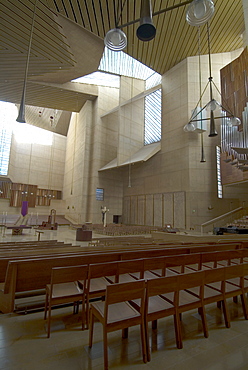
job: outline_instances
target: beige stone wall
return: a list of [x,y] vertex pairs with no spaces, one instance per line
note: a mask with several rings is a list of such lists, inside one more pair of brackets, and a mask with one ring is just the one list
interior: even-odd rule
[[[66,147],[66,137],[61,135],[52,133],[52,145],[47,145],[24,143],[19,143],[14,132],[12,136],[8,176],[12,182],[19,183],[36,185],[40,188],[58,190],[63,191],[64,179],[64,171]],[[29,212],[32,212],[42,214],[49,214],[51,209],[56,209],[57,214],[64,214],[65,209],[63,200],[57,200],[52,202],[50,207],[37,206],[34,208],[30,208]],[[2,202],[3,209],[10,214],[20,213],[20,208],[16,207],[9,207],[9,201],[5,202]]]
[[14,133],[13,132],[8,175],[13,182],[38,185],[39,188],[50,188],[56,190],[63,190],[65,156],[66,146],[66,137],[56,134],[52,134],[52,145],[46,145],[25,143],[21,143],[17,141]]
[[[190,57],[173,68],[164,75],[162,81],[162,130],[161,151],[145,162],[99,172],[100,169],[114,159],[121,163],[143,146],[144,130],[144,99],[141,82],[127,78],[122,79],[120,93],[114,88],[100,87],[98,97],[94,102],[87,102],[79,114],[73,116],[68,135],[65,172],[64,193],[68,217],[79,223],[87,222],[101,223],[101,205],[108,207],[107,221],[112,223],[113,215],[122,215],[122,222],[129,224],[163,226],[167,223],[175,227],[200,230],[200,224],[210,219],[230,210],[230,201],[234,208],[240,204],[243,191],[236,195],[229,192],[223,192],[228,195],[223,199],[217,199],[216,145],[220,145],[220,136],[209,138],[209,122],[207,126],[207,131],[203,134],[206,162],[201,164],[201,137],[199,133],[185,133],[182,128],[189,120],[192,111],[195,107],[200,95],[198,61],[198,57]],[[242,51],[211,56],[214,83],[220,88],[219,70]],[[208,82],[208,57],[204,55],[201,59],[202,74],[202,91]],[[104,188],[104,202],[96,201],[96,188]],[[202,99],[202,105],[210,100],[208,89]],[[221,100],[216,89],[213,93],[215,100]],[[216,120],[216,128],[219,132],[219,122]]]
[[72,222],[77,223],[81,223],[87,221],[86,208],[88,191],[90,156],[91,131],[92,121],[92,102],[88,101],[82,109],[80,113],[74,113],[71,120],[69,130],[68,129],[65,167],[64,188],[63,197],[66,202],[66,211],[65,213]]
[[[92,222],[97,223],[101,223],[101,204],[110,209],[107,218],[112,221],[113,214],[120,214],[122,203],[122,184],[120,181],[120,176],[114,173],[101,174],[97,171],[107,163],[117,156],[117,151],[118,113],[113,112],[106,116],[106,112],[111,112],[119,103],[119,90],[115,88],[103,87],[99,86],[99,97],[93,102],[87,102],[79,113],[73,115],[68,133],[65,171],[64,194],[64,198],[66,202],[66,216],[76,223]],[[96,188],[104,188],[104,202],[96,200]]]
[[[170,223],[175,227],[200,230],[200,224],[230,210],[230,200],[235,208],[241,201],[232,194],[232,199],[218,199],[217,194],[216,145],[220,145],[220,136],[219,126],[220,122],[216,121],[216,127],[219,133],[217,137],[209,138],[209,122],[207,126],[207,132],[203,133],[206,162],[201,164],[201,139],[199,133],[185,133],[182,128],[187,122],[200,97],[198,57],[192,57],[185,60],[173,68],[164,75],[162,81],[162,94],[163,98],[161,151],[147,162],[133,165],[131,169],[131,188],[127,187],[128,169],[124,173],[124,219],[129,223],[142,223],[159,226],[164,223]],[[219,70],[242,51],[211,56],[212,64],[212,78],[220,90]],[[202,92],[207,84],[209,75],[208,66],[208,56],[201,56],[202,75]],[[203,104],[208,103],[210,96],[208,89],[203,97]],[[220,97],[216,89],[214,89],[214,98],[220,101]],[[144,211],[145,215],[139,214]]]
[[[118,127],[118,139],[117,158],[118,164],[125,162],[131,155],[139,150],[143,146],[144,140],[144,98],[134,98],[144,91],[145,87],[144,81],[139,80],[126,77],[121,77],[120,96],[119,118]],[[126,98],[125,102],[123,98]]]
[[173,193],[162,193],[139,195],[125,196],[123,203],[123,222],[127,224],[140,225],[146,225],[158,227],[164,227],[165,224],[175,225],[179,228],[185,229],[185,192],[177,192]]

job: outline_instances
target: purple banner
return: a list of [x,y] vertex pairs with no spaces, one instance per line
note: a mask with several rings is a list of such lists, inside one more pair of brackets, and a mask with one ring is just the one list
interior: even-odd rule
[[21,212],[22,216],[26,216],[24,215],[28,214],[28,201],[23,201],[22,204]]

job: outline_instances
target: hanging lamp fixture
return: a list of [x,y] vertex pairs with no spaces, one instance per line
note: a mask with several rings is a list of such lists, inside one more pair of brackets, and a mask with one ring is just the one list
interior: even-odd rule
[[[210,30],[208,20],[212,17],[214,10],[214,5],[212,0],[193,0],[189,6],[186,13],[186,19],[189,24],[198,27],[207,23],[208,56],[209,62],[209,75],[208,82],[200,97],[200,98],[191,116],[190,120],[184,127],[184,131],[189,132],[193,132],[196,128],[197,122],[204,120],[210,120],[210,128],[209,137],[213,137],[218,135],[215,125],[215,118],[221,118],[223,117],[215,117],[214,112],[217,107],[221,108],[229,119],[229,125],[236,126],[240,125],[241,123],[240,119],[233,114],[227,104],[227,102],[225,102],[226,107],[222,107],[224,106],[213,98],[213,86],[222,98],[221,93],[216,85],[213,80],[212,73],[211,59],[210,40]],[[210,99],[208,103],[203,107],[199,110],[197,109],[208,86],[209,86],[210,95]],[[210,113],[210,118],[202,118],[202,112],[209,109]]]
[[190,25],[195,26],[200,26],[206,23],[210,20],[214,13],[215,7],[214,9],[214,4],[212,0],[193,0],[188,7],[186,13],[186,20]]
[[36,8],[37,0],[35,0],[34,7],[33,15],[30,33],[29,43],[27,57],[26,64],[24,81],[22,95],[21,101],[19,109],[19,113],[17,118],[16,121],[20,123],[26,123],[25,118],[25,103],[26,91],[28,72],[29,64],[30,54],[32,42],[34,25],[36,10]]
[[122,30],[124,28],[139,22],[140,24],[136,32],[137,38],[142,41],[150,41],[155,37],[156,33],[156,29],[153,23],[152,17],[168,12],[191,3],[191,0],[186,0],[181,2],[177,4],[174,4],[158,11],[152,12],[151,0],[141,0],[140,18],[129,21],[127,23],[120,25],[119,23],[123,9],[127,0],[124,0],[122,6],[122,0],[119,0],[118,4],[121,9],[118,21],[114,11],[115,17],[115,27],[107,32],[104,41],[105,46],[114,51],[120,51],[125,49],[127,45],[127,38],[125,34]]
[[152,17],[152,13],[151,0],[141,0],[140,23],[139,27],[137,29],[136,34],[139,40],[144,41],[149,41],[153,39],[155,37],[156,33],[156,29],[154,25],[153,24]]
[[[117,20],[117,16],[118,8],[116,12],[114,8],[115,24],[115,28],[108,31],[104,39],[104,43],[107,48],[113,51],[121,51],[125,49],[127,45],[127,38],[125,33],[118,26],[125,2],[121,9],[119,17]],[[120,4],[119,2],[118,5]]]
[[109,30],[106,35],[104,39],[104,43],[107,48],[113,51],[121,51],[125,49],[127,45],[127,38],[124,32],[120,29],[116,27],[116,28]]
[[[139,40],[144,41],[150,41],[155,37],[156,33],[156,29],[153,24],[152,17],[152,13],[151,0],[141,0],[140,18],[139,20],[140,24],[137,29],[136,34]],[[118,19],[115,11],[115,28],[108,31],[104,39],[104,43],[106,47],[113,51],[121,51],[125,49],[127,45],[127,38],[125,33],[120,28],[124,26],[118,26],[121,15],[126,1],[125,1],[121,9],[119,19]],[[136,20],[130,23],[131,24],[138,21]]]

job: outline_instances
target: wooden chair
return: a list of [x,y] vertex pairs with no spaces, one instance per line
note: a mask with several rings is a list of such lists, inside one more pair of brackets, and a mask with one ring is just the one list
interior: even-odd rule
[[[141,337],[143,357],[143,361],[147,362],[146,338],[145,333],[145,321],[144,317],[145,299],[145,280],[138,280],[132,282],[124,283],[120,283],[109,285],[106,288],[105,302],[97,302],[91,303],[90,310],[89,342],[89,347],[92,348],[94,321],[96,317],[103,326],[104,359],[104,368],[108,370],[108,356],[107,333],[122,329],[123,330],[131,326],[140,325],[141,331]],[[140,310],[138,311],[133,308],[127,301],[139,299],[140,305]]]
[[[190,310],[197,308],[199,313],[201,317],[204,335],[207,339],[208,335],[208,330],[205,310],[204,301],[204,280],[205,276],[204,271],[199,271],[186,274],[180,274],[178,277],[178,286],[179,292],[178,309],[179,315]],[[180,347],[182,349],[182,342]],[[197,294],[194,293],[197,291]]]
[[213,303],[217,303],[220,308],[222,304],[224,317],[226,327],[229,328],[230,326],[230,316],[226,300],[225,287],[225,281],[226,277],[225,274],[225,270],[224,266],[219,268],[216,268],[204,270],[204,306]]
[[165,276],[165,263],[166,257],[163,256],[161,257],[148,258],[144,259],[144,278],[147,279],[151,279],[159,277]]
[[[178,275],[168,277],[163,277],[152,279],[147,281],[146,290],[145,318],[146,335],[147,355],[148,361],[150,361],[151,357],[149,345],[149,336],[148,323],[152,320],[152,328],[156,328],[158,319],[173,315],[174,317],[175,332],[177,347],[181,349],[181,345],[182,339],[181,340],[180,320],[178,310]],[[169,301],[161,297],[162,294],[165,298],[167,294],[171,294],[173,295],[173,299]],[[139,302],[135,300],[131,302],[137,310],[140,306]]]
[[131,282],[138,279],[143,279],[144,275],[144,259],[133,259],[135,260],[130,260],[118,261],[118,274],[117,281],[121,283],[127,282]]
[[185,254],[177,256],[170,256],[165,258],[166,273],[166,276],[170,276],[176,273],[189,273],[200,270],[201,266],[201,253],[195,253],[193,254]]
[[[51,283],[46,285],[46,291],[45,310],[44,319],[46,319],[48,309],[47,332],[47,337],[50,338],[51,314],[51,310],[52,306],[57,305],[74,302],[82,301],[82,329],[84,329],[85,317],[85,306],[86,284],[88,273],[88,265],[77,265],[79,266],[57,267],[52,268],[51,279]],[[84,282],[84,283],[79,287],[77,282],[79,279]]]
[[[247,270],[247,264],[240,264],[236,265],[225,267],[225,294],[226,298],[234,298],[240,296],[241,298],[243,313],[246,320],[248,319],[248,308],[247,301],[245,295],[245,293],[247,289],[247,281],[245,281],[244,277],[246,276]],[[245,286],[245,282],[246,284],[246,289]]]
[[[193,271],[187,274],[180,274],[174,273],[174,275],[165,277],[169,279],[176,278],[177,280],[177,292],[172,290],[168,291],[165,293],[159,293],[161,297],[172,305],[175,306],[176,314],[180,315],[184,312],[197,308],[199,313],[201,316],[202,324],[205,337],[208,337],[208,331],[206,318],[205,309],[203,301],[204,293],[204,271]],[[181,331],[181,324],[180,326],[176,320],[175,325],[177,344],[178,349],[183,347]],[[153,323],[153,328],[156,328],[155,323]],[[159,284],[159,281],[156,283]],[[174,295],[177,294],[177,297]]]
[[[105,297],[106,292],[106,288],[114,282],[116,283],[118,279],[118,261],[114,262],[108,262],[104,263],[90,264],[89,267],[86,294],[86,321],[88,327],[89,319],[89,305],[90,299],[97,298],[101,298]],[[78,281],[80,288],[82,283],[83,282]],[[113,280],[107,278],[108,276],[113,278]]]

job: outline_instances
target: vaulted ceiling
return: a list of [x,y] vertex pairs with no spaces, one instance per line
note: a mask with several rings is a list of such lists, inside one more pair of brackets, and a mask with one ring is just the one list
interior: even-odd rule
[[[136,36],[136,30],[139,24],[141,0],[7,0],[0,0],[0,100],[7,101],[19,104],[21,99],[24,79],[27,63],[27,56],[30,45],[30,58],[28,66],[28,81],[26,95],[26,104],[37,107],[46,107],[52,110],[79,111],[87,99],[93,100],[97,95],[97,90],[95,86],[81,87],[69,81],[75,78],[85,75],[97,70],[104,48],[103,40],[107,31],[115,27],[116,21],[127,35],[128,45],[125,51],[136,59],[162,74],[188,56],[196,55],[198,51],[198,28],[191,26],[186,22],[185,15],[187,7],[191,1],[179,0],[151,0],[153,14],[153,21],[157,31],[154,40],[147,42],[141,42]],[[215,6],[215,13],[210,23],[211,37],[211,53],[217,53],[229,51],[243,47],[243,34],[245,30],[242,0],[214,0]],[[201,26],[201,54],[207,54],[207,37],[206,26]],[[32,39],[30,44],[32,21],[34,26]]]
[[[115,18],[119,19],[118,24],[126,34],[128,39],[127,53],[156,71],[161,74],[165,73],[169,69],[187,56],[197,54],[198,50],[198,44],[197,27],[190,26],[186,21],[185,16],[188,5],[193,0],[151,0],[153,15],[153,21],[157,31],[155,39],[149,42],[140,42],[136,36],[136,30],[139,24],[141,0],[80,0],[76,1],[70,0],[47,0],[48,6],[68,18],[84,27],[91,32],[103,39],[107,31],[115,27]],[[242,5],[242,0],[213,0],[215,5],[215,13],[211,21],[211,48],[213,53],[233,50],[242,47],[243,43],[241,36],[244,31],[244,21]],[[206,30],[202,29],[202,53],[207,53],[207,37]],[[134,24],[121,27],[126,24],[132,22],[136,20]]]

